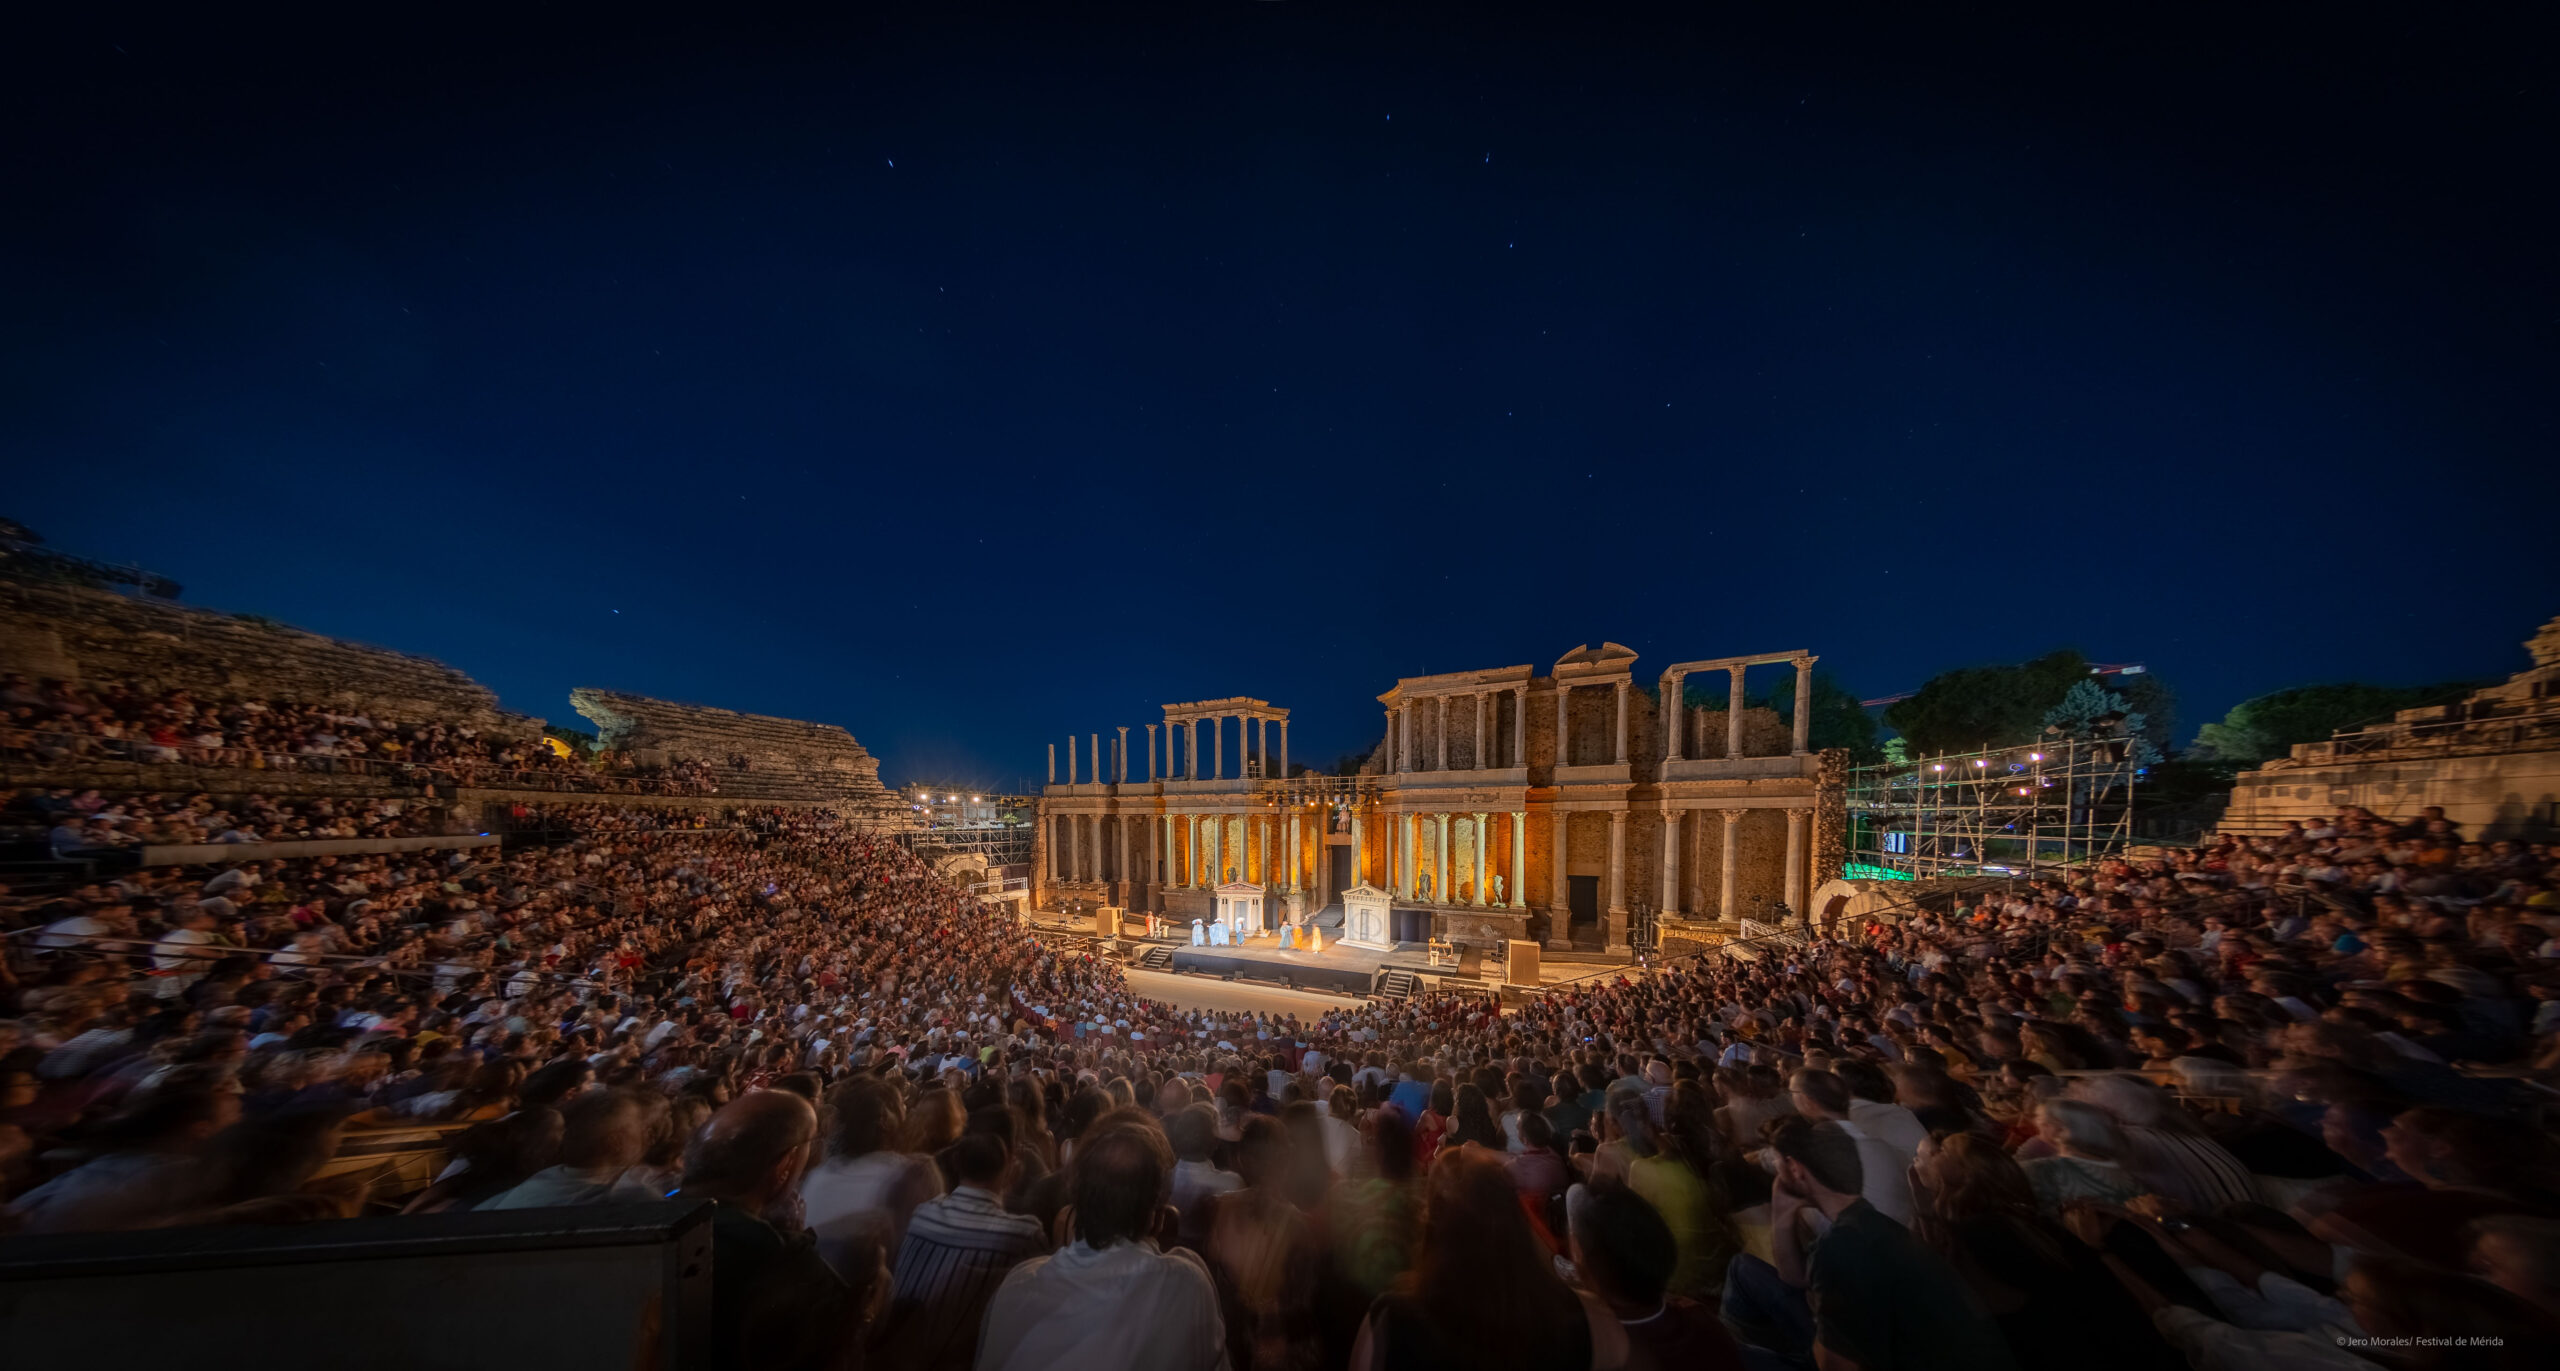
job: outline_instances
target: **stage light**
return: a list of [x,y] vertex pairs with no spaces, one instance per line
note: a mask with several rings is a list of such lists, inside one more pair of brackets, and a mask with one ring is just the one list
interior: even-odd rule
[[2041,761],[2043,758],[2042,753],[2039,752],[2030,754],[2030,759],[2034,761]]

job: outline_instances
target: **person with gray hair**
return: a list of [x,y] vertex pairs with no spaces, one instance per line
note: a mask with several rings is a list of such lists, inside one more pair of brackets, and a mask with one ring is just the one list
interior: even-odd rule
[[2049,1217],[2057,1217],[2070,1202],[2088,1200],[2119,1205],[2144,1192],[2146,1187],[2126,1170],[2121,1161],[2127,1144],[2113,1117],[2092,1105],[2064,1097],[2042,1103],[2037,1113],[2038,1135],[2056,1151],[2021,1163],[2039,1207]]

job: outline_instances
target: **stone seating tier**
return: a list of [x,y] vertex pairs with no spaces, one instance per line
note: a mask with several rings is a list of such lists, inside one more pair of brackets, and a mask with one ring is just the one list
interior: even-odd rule
[[82,682],[120,681],[150,693],[182,688],[210,700],[254,698],[319,702],[349,713],[407,723],[440,722],[465,725],[491,736],[527,739],[538,734],[543,721],[501,709],[493,692],[452,666],[425,657],[339,640],[259,619],[88,589],[0,582],[0,670]]

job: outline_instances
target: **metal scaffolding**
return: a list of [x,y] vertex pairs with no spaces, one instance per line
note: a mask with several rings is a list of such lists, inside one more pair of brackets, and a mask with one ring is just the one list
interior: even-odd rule
[[2140,773],[2133,739],[2103,733],[2089,737],[2055,736],[2020,746],[1935,756],[1851,769],[1846,796],[1849,836],[1846,876],[1893,879],[1977,873],[2012,874],[2080,864],[2131,841],[2135,786]]

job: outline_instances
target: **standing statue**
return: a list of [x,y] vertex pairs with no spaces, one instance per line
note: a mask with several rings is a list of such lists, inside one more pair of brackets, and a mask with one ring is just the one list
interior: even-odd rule
[[1417,898],[1426,902],[1430,900],[1431,894],[1432,876],[1428,873],[1419,873],[1416,880]]
[[1503,903],[1505,891],[1505,879],[1501,874],[1496,874],[1491,877],[1491,886],[1494,904],[1499,905]]

